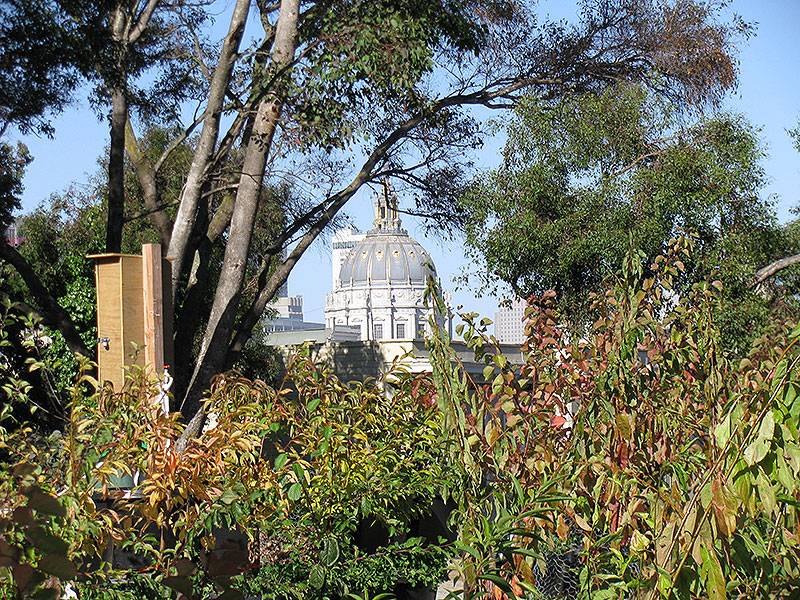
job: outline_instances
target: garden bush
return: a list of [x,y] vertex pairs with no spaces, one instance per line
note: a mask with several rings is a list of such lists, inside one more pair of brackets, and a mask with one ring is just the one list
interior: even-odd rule
[[[20,369],[0,373],[5,406],[0,424],[0,588],[8,597],[57,597],[68,583],[83,598],[150,597],[304,599],[377,598],[413,587],[432,587],[455,572],[454,598],[789,598],[800,589],[799,524],[800,402],[797,398],[800,329],[781,322],[755,344],[746,359],[732,359],[722,347],[716,308],[721,285],[711,280],[674,292],[695,242],[679,237],[645,271],[642,255],[632,252],[606,293],[593,297],[594,326],[579,338],[561,328],[553,293],[530,299],[521,361],[511,358],[488,332],[490,321],[468,313],[458,331],[485,368],[477,379],[460,363],[446,332],[438,328],[428,341],[433,373],[412,376],[398,363],[376,380],[344,383],[305,348],[287,361],[285,379],[275,387],[231,373],[218,376],[206,400],[212,423],[181,452],[176,442],[184,427],[176,415],[164,415],[153,401],[158,389],[144,374],[132,369],[125,389],[117,393],[98,387],[85,360],[69,393],[68,419],[63,431],[47,434],[23,419],[31,389]],[[420,537],[414,525],[437,503],[450,508],[450,539]],[[139,474],[141,481],[130,496],[118,488],[119,476]],[[108,561],[110,545],[135,562],[135,568]],[[46,359],[32,354],[26,364],[33,372],[49,369]],[[19,307],[5,304],[6,318],[19,326]],[[433,288],[428,298],[435,309],[444,309]],[[224,535],[225,530],[241,534],[246,544]]]

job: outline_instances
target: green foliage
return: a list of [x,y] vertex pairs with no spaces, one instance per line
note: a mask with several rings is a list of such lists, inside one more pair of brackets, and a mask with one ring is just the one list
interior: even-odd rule
[[694,283],[676,296],[696,242],[685,238],[671,242],[668,252],[643,269],[641,252],[626,257],[618,284],[593,301],[594,326],[579,340],[572,342],[562,327],[553,292],[534,299],[526,312],[528,338],[522,349],[522,363],[514,364],[485,333],[487,324],[468,314],[462,334],[486,364],[486,384],[478,384],[440,359],[448,355],[444,338],[434,338],[436,382],[440,398],[459,398],[457,405],[439,403],[459,429],[463,469],[477,482],[460,499],[458,515],[464,597],[535,597],[545,589],[545,574],[566,547],[577,556],[565,573],[574,578],[577,597],[605,598],[778,597],[800,585],[797,492],[800,475],[797,394],[800,328],[757,341],[745,360],[735,359],[725,350],[716,317],[722,298],[720,281]]
[[[428,514],[434,500],[455,485],[447,468],[448,439],[434,411],[422,404],[410,391],[420,384],[400,371],[393,371],[380,382],[369,381],[344,384],[326,366],[314,364],[305,352],[289,361],[287,377],[296,393],[284,395],[285,409],[271,455],[273,469],[281,474],[274,483],[287,503],[286,512],[258,524],[261,569],[245,579],[245,590],[278,599],[303,598],[314,592],[322,597],[339,598],[350,592],[391,592],[401,581],[413,585],[429,585],[443,577],[447,554],[440,548],[417,538],[392,543],[399,535],[408,535],[411,522]],[[358,531],[365,524],[384,540],[375,551],[359,550]],[[395,389],[390,396],[384,392],[389,384]]]
[[370,554],[351,550],[326,564],[324,569],[297,552],[289,553],[278,562],[267,565],[243,578],[240,588],[245,594],[261,597],[267,600],[302,600],[310,597],[329,598],[341,598],[362,597],[368,599],[395,589],[401,581],[413,587],[424,586],[435,587],[444,577],[448,556],[445,550],[435,545],[424,545],[420,539],[412,538],[403,543],[389,544]]
[[[642,251],[627,255],[614,286],[593,298],[591,328],[578,340],[567,334],[552,291],[532,300],[526,312],[526,341],[518,358],[504,355],[487,330],[491,322],[468,313],[458,331],[484,367],[481,379],[470,375],[459,362],[445,331],[434,327],[441,300],[432,295],[434,335],[428,342],[434,373],[411,376],[396,364],[382,379],[344,384],[306,348],[287,361],[285,379],[275,387],[230,373],[217,378],[206,400],[210,420],[203,432],[180,450],[177,444],[183,426],[155,402],[156,386],[134,368],[123,391],[97,390],[85,361],[69,391],[68,419],[63,435],[43,439],[11,410],[0,413],[0,581],[3,590],[23,597],[72,582],[81,592],[115,600],[139,596],[204,598],[258,595],[272,600],[378,598],[417,586],[433,586],[453,570],[458,571],[456,598],[539,598],[552,592],[548,578],[561,576],[561,588],[580,598],[781,597],[800,586],[800,498],[800,368],[800,327],[757,340],[743,360],[726,351],[717,316],[725,299],[720,281],[686,283],[698,241],[678,237],[646,267]],[[415,538],[413,525],[439,499],[451,499],[453,543]],[[143,565],[138,573],[107,570],[99,557],[111,541]],[[5,373],[2,390],[20,407],[29,402],[29,373],[20,372],[13,383]],[[239,530],[248,536],[248,549],[220,539],[219,530]],[[2,318],[15,324],[25,317],[7,301]],[[122,478],[147,474],[126,494]]]
[[13,124],[24,133],[33,131],[52,135],[53,131],[47,119],[49,113],[58,112],[68,103],[77,81],[77,63],[74,51],[73,23],[63,6],[47,0],[21,1],[4,2],[0,7],[0,110],[0,131],[4,131],[9,124]]
[[[273,598],[303,598],[308,590],[336,599],[350,593],[380,594],[401,585],[431,585],[442,578],[448,556],[441,546],[408,536],[411,521],[425,515],[434,499],[453,485],[445,464],[447,439],[433,410],[420,404],[411,392],[415,380],[397,371],[388,380],[344,385],[326,368],[315,365],[305,353],[290,360],[284,385],[278,389],[231,375],[218,379],[207,400],[212,421],[206,431],[178,453],[176,441],[182,429],[175,414],[165,416],[154,402],[154,386],[134,369],[124,391],[94,390],[87,363],[80,365],[81,378],[69,389],[69,417],[64,434],[43,444],[25,425],[2,431],[0,485],[7,493],[4,505],[25,503],[25,489],[35,484],[46,494],[56,491],[69,517],[53,526],[76,573],[60,573],[62,580],[76,579],[77,589],[117,600],[145,593],[158,598],[176,589],[191,597],[211,597],[235,586]],[[133,576],[126,572],[98,570],[98,559],[110,540],[144,564],[147,575]],[[251,554],[216,544],[214,533],[220,528],[243,531],[251,536]],[[383,530],[377,549],[362,549],[357,532],[363,524]],[[23,570],[40,563],[42,548],[34,543],[23,557],[14,550],[11,554]],[[119,487],[124,479],[139,472],[147,474],[129,498]],[[6,540],[26,537],[18,524],[0,534]],[[19,586],[21,574],[0,569],[0,578]],[[32,483],[19,483],[12,474],[22,468]],[[25,385],[17,394],[19,403],[27,402]],[[383,391],[389,384],[397,389],[391,398]],[[262,567],[253,572],[255,559]]]
[[[680,230],[697,233],[698,243],[681,286],[709,278],[721,280],[725,285],[722,321],[727,345],[742,352],[770,321],[770,303],[750,288],[755,270],[796,248],[778,226],[771,204],[759,197],[764,184],[763,153],[756,132],[738,116],[716,115],[687,127],[672,110],[635,85],[620,85],[600,93],[577,96],[553,102],[530,99],[520,104],[509,125],[502,166],[479,179],[465,199],[468,241],[474,256],[483,262],[488,283],[507,282],[521,298],[555,289],[562,309],[580,331],[587,325],[590,292],[600,292],[631,249],[642,250],[645,268],[664,249],[668,240]],[[794,288],[787,288],[783,296],[791,306]]]
[[[444,461],[447,442],[434,413],[425,409],[408,392],[409,381],[400,380],[401,390],[388,397],[375,382],[359,382],[347,385],[339,381],[327,367],[316,366],[306,358],[299,358],[289,369],[291,381],[297,388],[297,399],[286,416],[285,427],[290,443],[276,449],[292,463],[296,476],[288,481],[290,494],[293,485],[298,484],[302,495],[303,519],[330,527],[328,533],[353,532],[362,519],[374,519],[386,527],[391,535],[405,532],[408,520],[421,514],[425,507],[444,491],[450,482]],[[330,484],[339,477],[340,462],[346,458],[348,464],[344,487]]]
[[113,573],[111,576],[99,577],[95,580],[90,579],[75,585],[74,589],[82,600],[167,600],[174,596],[173,591],[151,576],[147,575],[128,572],[118,573],[116,580]]
[[23,189],[22,180],[25,169],[32,159],[25,145],[19,143],[14,147],[4,142],[0,142],[0,227],[5,233],[5,228],[11,223],[13,212],[20,208],[20,199]]
[[0,266],[0,396],[3,406],[0,412],[0,426],[16,428],[28,422],[34,422],[48,432],[59,426],[64,421],[67,393],[62,391],[72,386],[71,379],[66,382],[66,388],[60,386],[65,382],[59,378],[64,371],[61,359],[65,358],[73,363],[77,364],[71,352],[53,354],[52,349],[62,338],[51,337],[50,333],[18,298],[17,294],[10,286],[4,270]]
[[317,6],[303,22],[301,29],[302,42],[313,42],[305,58],[297,67],[292,85],[296,92],[287,110],[297,124],[300,137],[309,146],[320,146],[329,150],[350,146],[367,134],[365,117],[384,118],[387,106],[402,106],[403,110],[424,103],[424,96],[419,84],[433,71],[437,52],[449,52],[453,57],[477,53],[485,34],[481,13],[490,14],[495,10],[491,3],[442,0],[427,2],[401,0],[379,3],[358,0]]

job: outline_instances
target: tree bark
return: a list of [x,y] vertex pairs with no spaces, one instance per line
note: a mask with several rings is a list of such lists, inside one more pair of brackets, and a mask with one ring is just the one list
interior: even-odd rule
[[246,23],[250,6],[250,0],[237,0],[231,19],[228,32],[224,41],[217,66],[212,77],[202,130],[186,179],[167,252],[167,259],[172,262],[172,294],[175,301],[182,274],[192,232],[195,226],[198,204],[200,200],[206,171],[218,139],[224,99],[227,91]]
[[110,33],[117,52],[113,71],[105,74],[106,78],[105,82],[111,98],[110,131],[110,145],[108,165],[108,198],[106,232],[106,251],[116,253],[121,252],[122,235],[124,215],[124,174],[125,128],[128,117],[126,59],[128,41],[126,33],[128,18],[124,0],[117,0],[113,14]]
[[800,254],[794,255],[777,260],[762,268],[756,272],[752,286],[757,286],[764,282],[775,275],[782,270],[796,264],[800,263]]
[[106,233],[106,251],[116,253],[121,252],[122,235],[124,212],[124,170],[125,128],[128,117],[128,111],[126,91],[123,84],[117,84],[111,91],[111,112],[110,147],[108,169],[108,207]]
[[142,189],[144,203],[153,224],[159,232],[162,247],[167,247],[170,240],[170,234],[172,225],[166,213],[160,205],[160,196],[154,170],[140,150],[129,119],[126,123],[126,150],[132,162]]
[[[192,411],[214,375],[222,370],[226,363],[228,347],[241,295],[266,163],[283,106],[280,92],[271,91],[259,104],[252,133],[246,149],[221,271],[211,312],[195,370],[183,405]],[[277,73],[286,68],[294,58],[297,42],[297,29],[299,14],[299,0],[282,0],[271,55],[271,66]],[[188,440],[199,432],[205,419],[203,411],[198,409],[180,439],[177,447],[183,448]]]
[[6,243],[4,239],[0,237],[0,258],[12,265],[22,278],[38,305],[38,311],[44,323],[48,326],[61,332],[70,350],[88,357],[93,358],[81,339],[73,322],[69,316],[45,287],[30,264],[18,251]]

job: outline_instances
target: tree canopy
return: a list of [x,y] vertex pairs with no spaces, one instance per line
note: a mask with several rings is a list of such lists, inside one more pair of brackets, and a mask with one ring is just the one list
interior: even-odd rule
[[[272,3],[237,0],[225,15],[229,22],[224,37],[214,40],[209,24],[213,9],[205,2],[120,1],[104,3],[69,2],[70,14],[86,41],[82,49],[98,58],[79,72],[98,89],[93,101],[110,123],[105,233],[107,251],[118,251],[135,215],[147,215],[172,262],[176,341],[200,339],[198,344],[175,343],[181,349],[174,390],[189,418],[213,376],[236,363],[263,311],[300,258],[360,189],[389,176],[416,199],[415,212],[441,222],[451,222],[454,202],[486,131],[472,107],[503,110],[515,107],[523,96],[549,102],[603,90],[624,81],[637,84],[684,109],[717,102],[736,82],[736,43],[751,30],[740,19],[721,20],[718,7],[695,1],[585,1],[574,25],[540,17],[534,3],[511,0],[392,0],[388,2],[285,0]],[[1,257],[18,270],[48,325],[59,328],[73,349],[83,347],[70,316],[42,284],[35,267],[12,249],[0,244]],[[260,209],[264,184],[290,187],[292,203],[274,211]],[[172,132],[157,154],[144,149],[152,113]],[[189,148],[180,184],[163,176],[170,156]],[[125,189],[125,160],[130,161],[140,185],[143,212]],[[187,122],[178,122],[177,105],[185,109],[195,100],[197,109]],[[201,410],[186,434],[194,434],[205,418]],[[155,82],[147,95],[138,92],[147,81]],[[255,244],[254,230],[271,232]],[[23,47],[18,61],[0,68],[17,68],[26,51]]]
[[[522,297],[555,289],[563,309],[579,329],[587,323],[591,294],[599,292],[632,247],[642,251],[645,266],[664,250],[667,241],[682,230],[697,235],[698,249],[687,267],[693,281],[717,278],[726,286],[728,332],[739,341],[762,331],[770,305],[752,287],[754,271],[793,247],[793,239],[778,224],[771,201],[764,197],[763,149],[757,132],[738,115],[719,114],[694,120],[638,85],[622,84],[600,92],[548,101],[530,97],[518,105],[508,124],[508,136],[501,166],[476,180],[462,201],[468,243],[474,256],[484,266],[483,279],[504,282]],[[787,289],[784,298],[791,297],[794,288]]]

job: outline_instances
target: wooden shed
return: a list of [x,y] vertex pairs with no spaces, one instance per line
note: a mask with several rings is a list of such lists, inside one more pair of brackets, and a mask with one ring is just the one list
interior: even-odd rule
[[146,366],[149,371],[160,378],[163,366],[172,361],[172,311],[170,303],[170,272],[169,263],[161,258],[160,244],[145,244],[142,255],[108,253],[87,256],[95,261],[98,348],[97,353],[99,382],[110,382],[117,391],[124,385],[125,369],[132,365]]

